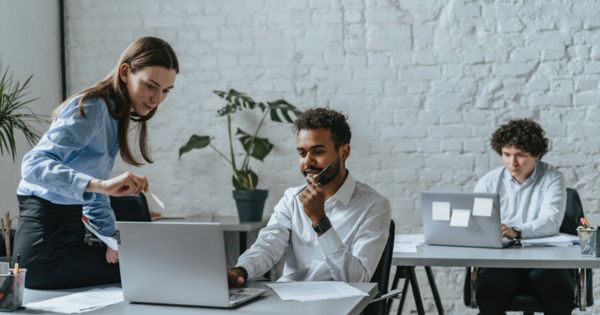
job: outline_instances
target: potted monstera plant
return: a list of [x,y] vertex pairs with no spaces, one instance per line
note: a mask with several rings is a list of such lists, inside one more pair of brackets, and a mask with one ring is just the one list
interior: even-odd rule
[[[282,99],[270,102],[257,102],[244,93],[231,89],[227,91],[212,91],[219,97],[226,101],[225,105],[217,111],[218,116],[225,117],[227,121],[227,125],[229,148],[229,154],[223,153],[212,144],[214,138],[208,135],[192,135],[186,144],[179,149],[179,157],[192,150],[209,147],[222,157],[232,168],[232,182],[234,187],[233,196],[236,202],[240,222],[261,221],[265,201],[268,195],[268,190],[257,188],[259,180],[258,175],[251,169],[250,162],[251,158],[261,161],[271,152],[273,145],[267,138],[259,137],[259,131],[268,117],[272,121],[282,123],[292,123],[301,112],[293,105]],[[234,114],[246,110],[253,110],[262,112],[262,118],[253,132],[247,132],[239,128],[233,135],[232,124],[232,118]],[[239,149],[240,144],[245,152],[240,162],[235,147]],[[234,137],[239,140],[239,146],[234,145]]]

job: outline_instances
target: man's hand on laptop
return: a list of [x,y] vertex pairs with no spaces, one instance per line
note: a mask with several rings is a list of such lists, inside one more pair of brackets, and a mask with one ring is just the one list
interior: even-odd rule
[[242,267],[233,267],[235,268],[231,268],[228,272],[228,281],[230,286],[233,287],[242,287],[246,282],[248,276],[246,270]]
[[106,261],[109,263],[113,264],[118,263],[119,259],[118,256],[118,252],[114,250],[109,247],[107,247],[106,254]]
[[501,233],[503,237],[506,237],[513,240],[518,238],[518,232],[513,229],[513,228],[508,226],[504,224],[501,224]]

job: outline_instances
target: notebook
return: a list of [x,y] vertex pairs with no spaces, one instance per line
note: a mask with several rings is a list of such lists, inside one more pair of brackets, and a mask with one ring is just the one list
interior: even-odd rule
[[229,288],[228,284],[223,232],[219,223],[163,222],[116,222],[119,247],[120,270],[124,299],[131,302],[231,308],[251,300],[263,294],[267,290],[255,288]]
[[423,228],[426,243],[432,245],[466,246],[473,247],[503,248],[516,243],[516,241],[501,237],[500,229],[501,225],[499,207],[499,196],[495,193],[428,192],[423,192],[421,196]]

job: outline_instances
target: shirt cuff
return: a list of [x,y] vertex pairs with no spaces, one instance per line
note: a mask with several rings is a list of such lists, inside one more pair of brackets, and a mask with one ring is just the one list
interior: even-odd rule
[[88,176],[90,175],[82,174],[81,173],[74,177],[74,187],[76,187],[72,197],[82,201],[87,202],[91,201],[93,198],[94,194],[85,191],[89,183],[93,178],[94,177]]
[[335,230],[332,226],[323,234],[317,238],[322,249],[325,255],[328,256],[332,254],[337,251],[344,246],[344,245],[339,236]]

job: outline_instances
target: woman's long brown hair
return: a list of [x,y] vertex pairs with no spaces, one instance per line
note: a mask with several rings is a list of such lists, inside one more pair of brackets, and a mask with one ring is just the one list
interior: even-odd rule
[[[137,133],[140,152],[145,162],[152,163],[147,136],[147,121],[156,113],[156,107],[145,116],[139,116],[131,111],[132,106],[125,83],[120,79],[119,68],[124,63],[128,64],[132,73],[148,66],[161,66],[167,69],[173,69],[179,74],[179,64],[175,53],[171,46],[164,40],[153,37],[144,37],[136,40],[125,49],[116,65],[102,80],[70,97],[53,111],[53,118],[57,116],[72,99],[78,95],[82,96],[79,102],[79,111],[81,115],[85,116],[83,103],[91,97],[101,97],[105,102],[111,115],[119,120],[118,135],[121,158],[130,165],[139,166],[144,165],[136,159],[129,146],[128,133],[130,120],[137,122]],[[111,96],[116,102],[116,108],[113,110],[110,100]]]

